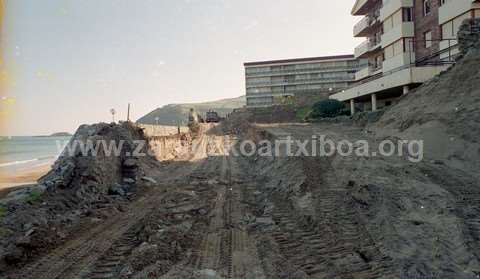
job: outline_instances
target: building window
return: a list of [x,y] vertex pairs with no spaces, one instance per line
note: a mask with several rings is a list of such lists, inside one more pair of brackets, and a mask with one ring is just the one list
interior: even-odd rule
[[413,8],[403,8],[403,22],[409,22],[413,21]]
[[424,33],[425,46],[426,48],[430,48],[432,45],[432,32],[430,31],[428,31]]
[[430,14],[431,10],[431,5],[430,0],[423,0],[423,15],[426,16]]

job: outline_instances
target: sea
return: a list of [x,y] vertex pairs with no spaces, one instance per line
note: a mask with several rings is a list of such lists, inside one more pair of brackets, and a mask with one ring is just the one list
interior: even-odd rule
[[58,136],[60,137],[38,136],[31,137],[27,136],[15,136],[13,137],[0,137],[0,173],[11,173],[17,171],[22,171],[45,165],[51,165],[58,158],[64,147],[71,137]]

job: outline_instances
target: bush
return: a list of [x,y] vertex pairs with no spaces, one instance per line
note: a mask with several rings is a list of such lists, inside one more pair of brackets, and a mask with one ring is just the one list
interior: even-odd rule
[[1,205],[0,206],[0,218],[3,218],[6,214],[6,210],[7,212],[6,208]]
[[344,103],[340,101],[332,99],[328,99],[317,102],[313,105],[313,109],[310,115],[311,118],[331,118],[340,116],[344,115],[348,115],[348,111],[345,107]]
[[33,203],[41,199],[42,193],[37,191],[32,191],[25,200],[26,202]]
[[297,109],[296,112],[296,116],[297,120],[302,121],[306,121],[311,113],[312,109],[312,107],[308,106],[304,107],[302,107]]

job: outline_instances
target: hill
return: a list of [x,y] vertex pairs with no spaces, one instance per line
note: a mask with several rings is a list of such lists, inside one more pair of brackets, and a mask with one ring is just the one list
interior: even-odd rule
[[177,125],[179,121],[184,122],[186,121],[190,108],[194,108],[199,114],[204,115],[209,110],[215,110],[222,116],[232,112],[234,109],[243,107],[246,104],[245,95],[237,98],[225,99],[210,102],[183,104],[171,104],[158,108],[137,120],[137,123],[142,124],[157,124],[156,119],[158,116],[158,124],[163,125]]

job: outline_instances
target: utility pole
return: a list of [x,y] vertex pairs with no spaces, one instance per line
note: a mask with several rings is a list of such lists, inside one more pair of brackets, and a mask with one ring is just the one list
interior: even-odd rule
[[130,122],[130,103],[128,103],[127,118],[127,122]]

